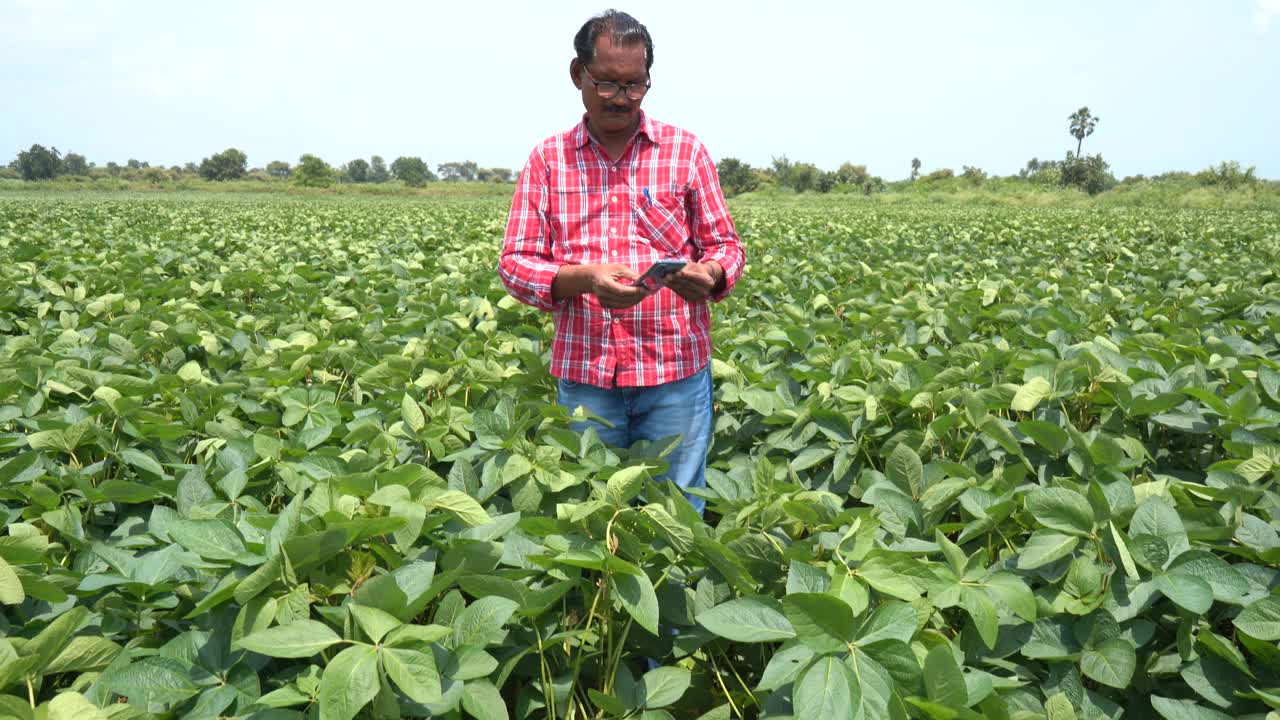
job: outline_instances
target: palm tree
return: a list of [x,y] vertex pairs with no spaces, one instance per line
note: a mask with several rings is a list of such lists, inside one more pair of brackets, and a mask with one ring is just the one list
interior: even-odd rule
[[1099,120],[1097,116],[1092,116],[1087,106],[1083,106],[1069,117],[1070,125],[1070,134],[1078,140],[1077,152],[1076,155],[1079,158],[1083,139],[1093,133],[1096,125]]
[[921,166],[921,161],[917,158],[913,158],[911,163],[912,169],[911,179],[914,181],[917,177]]

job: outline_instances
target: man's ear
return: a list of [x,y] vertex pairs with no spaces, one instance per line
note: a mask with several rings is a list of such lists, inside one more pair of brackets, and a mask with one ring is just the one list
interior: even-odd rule
[[582,65],[576,56],[570,63],[569,69],[571,80],[576,88],[580,90],[582,89],[582,84],[581,75]]

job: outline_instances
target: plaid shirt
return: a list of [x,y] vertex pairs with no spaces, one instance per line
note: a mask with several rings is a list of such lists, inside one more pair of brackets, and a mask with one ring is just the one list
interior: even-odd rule
[[532,152],[514,195],[499,265],[499,276],[515,299],[555,314],[555,331],[550,372],[560,379],[603,387],[651,386],[686,378],[708,365],[711,348],[708,302],[689,303],[667,287],[626,310],[606,310],[591,293],[554,301],[551,287],[561,265],[621,263],[640,274],[659,258],[677,257],[696,262],[717,261],[724,271],[724,287],[710,298],[717,301],[730,294],[742,271],[746,257],[722,195],[715,166],[702,143],[688,132],[641,115],[640,130],[614,164],[582,123],[541,143]]

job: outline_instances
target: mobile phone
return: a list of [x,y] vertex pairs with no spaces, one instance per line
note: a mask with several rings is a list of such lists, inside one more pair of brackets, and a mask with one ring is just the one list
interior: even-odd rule
[[662,287],[668,277],[678,272],[686,265],[687,261],[679,259],[664,259],[655,262],[632,284],[636,287],[643,287],[654,289]]

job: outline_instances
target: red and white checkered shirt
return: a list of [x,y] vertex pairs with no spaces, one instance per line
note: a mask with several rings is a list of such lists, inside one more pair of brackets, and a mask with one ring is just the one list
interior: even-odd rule
[[514,195],[498,271],[509,292],[520,301],[555,314],[555,329],[550,370],[555,377],[602,387],[651,386],[686,378],[708,365],[711,349],[709,303],[689,303],[666,287],[626,310],[603,309],[594,295],[584,294],[555,302],[551,287],[560,267],[570,264],[622,263],[640,274],[659,258],[677,257],[696,262],[716,261],[724,269],[724,287],[710,298],[717,301],[729,294],[743,270],[745,255],[719,185],[716,168],[703,144],[693,134],[642,115],[638,131],[616,163],[610,160],[582,123],[541,143],[532,152]]

